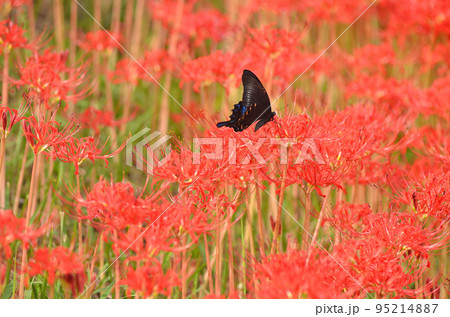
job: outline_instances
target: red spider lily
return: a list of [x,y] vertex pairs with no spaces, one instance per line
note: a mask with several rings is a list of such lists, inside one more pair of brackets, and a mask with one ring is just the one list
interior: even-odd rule
[[443,163],[444,166],[450,167],[450,144],[449,129],[433,129],[429,128],[429,129],[424,130],[423,137],[424,135],[424,152],[428,154],[437,160]]
[[[230,129],[226,129],[229,131],[219,130],[216,128],[213,135],[220,137],[223,141],[223,154],[221,159],[216,161],[210,162],[215,165],[217,174],[213,173],[211,177],[217,177],[218,181],[222,180],[233,186],[240,191],[244,193],[248,191],[252,184],[262,187],[255,178],[255,171],[261,171],[265,166],[270,165],[274,158],[270,139],[265,137],[263,131],[253,136],[250,128],[246,130],[246,133],[237,133]],[[207,147],[202,150],[202,161],[203,159],[203,153],[208,153]],[[223,185],[219,182],[219,186]]]
[[388,22],[386,33],[390,35],[403,36],[414,33],[431,35],[436,38],[439,34],[450,35],[450,9],[447,1],[443,0],[419,1],[408,3],[391,0],[383,0],[378,5],[379,15],[383,16],[383,20]]
[[388,180],[388,184],[393,193],[392,202],[396,204],[400,204],[407,205],[425,218],[431,216],[432,221],[437,221],[437,224],[448,221],[450,209],[449,199],[450,191],[450,177],[448,170],[445,166],[436,165],[434,160],[430,162],[417,161],[413,166],[407,166],[402,171],[399,167],[397,173],[392,175]]
[[[143,225],[138,225],[130,224],[127,228],[126,233],[124,230],[117,232],[117,238],[114,237],[110,240],[114,243],[113,248],[117,254],[121,254],[119,250],[127,250],[127,252],[133,252],[126,258],[131,261],[143,261],[148,260],[157,255],[162,251],[167,252],[179,252],[187,249],[195,243],[194,241],[187,242],[183,242],[184,237],[187,237],[188,233],[183,226],[176,227],[174,220],[182,218],[174,212],[175,208],[170,207],[170,202],[164,201],[164,208],[155,209],[151,218],[149,217],[146,218],[147,224]],[[195,223],[195,220],[188,219],[187,224]]]
[[[377,298],[396,297],[413,297],[423,291],[419,289],[411,290],[409,285],[418,279],[423,273],[427,266],[427,261],[411,261],[402,257],[394,250],[389,248],[385,245],[375,236],[367,236],[363,239],[354,239],[346,240],[334,246],[334,250],[332,256],[338,259],[345,259],[347,263],[343,265],[346,269],[347,273],[342,272],[341,274],[351,274],[352,278],[349,282],[349,288],[353,290],[353,294],[349,292],[352,297],[366,296],[368,294],[360,292],[375,293]],[[347,289],[347,284],[342,286]]]
[[312,53],[296,50],[288,51],[277,59],[274,68],[275,80],[273,81],[277,84],[287,88],[291,84],[301,75],[307,77],[308,75],[304,72],[311,72],[314,80],[318,80],[321,75],[329,76],[334,66],[332,62],[327,57],[321,56],[319,59],[319,54]]
[[[109,73],[109,77],[113,83],[117,84],[121,83],[126,82],[130,83],[134,85],[138,85],[138,83],[141,78],[142,69],[135,61],[127,59],[123,59],[118,61],[115,67],[115,70]],[[139,62],[141,65],[143,63]]]
[[141,73],[141,79],[146,81],[155,82],[147,73],[148,72],[158,79],[166,72],[177,68],[177,59],[169,55],[168,51],[164,50],[152,50],[150,51],[146,51],[142,60],[142,64],[147,72]]
[[[305,179],[308,184],[316,187],[333,185],[341,187],[344,181],[353,175],[351,169],[358,157],[350,155],[343,155],[344,151],[344,146],[341,142],[343,132],[338,133],[343,126],[337,125],[324,124],[319,121],[315,122],[304,115],[301,116],[288,116],[277,119],[276,123],[279,127],[270,129],[273,134],[272,138],[278,138],[285,141],[283,148],[285,148],[285,156],[282,155],[282,146],[276,144],[271,146],[272,153],[275,158],[275,168],[268,166],[261,169],[261,176],[269,181],[277,184],[279,186],[283,180],[286,186],[296,183],[302,184]],[[286,167],[286,175],[284,179],[281,176],[283,171]]]
[[116,66],[114,71],[109,74],[110,79],[116,84],[124,82],[128,82],[134,85],[137,85],[139,80],[155,83],[155,79],[157,80],[167,71],[174,69],[177,62],[174,58],[172,58],[166,50],[153,50],[151,51],[146,51],[143,58],[137,61],[126,59],[119,61]]
[[14,48],[30,48],[32,47],[24,36],[25,30],[21,28],[9,20],[0,21],[0,54],[4,50],[9,51]]
[[[349,0],[321,0],[317,1],[309,0],[304,5],[308,13],[307,18],[308,21],[326,21],[329,23],[345,23],[349,24],[354,22],[357,17],[370,5],[372,1],[364,0],[355,1]],[[374,12],[366,12],[365,17],[370,16]]]
[[227,16],[223,14],[218,10],[214,9],[202,9],[195,12],[190,12],[182,16],[179,30],[172,30],[192,39],[194,48],[203,44],[206,39],[209,39],[216,43],[218,43],[228,34],[230,30]]
[[42,236],[49,229],[49,225],[44,225],[37,229],[26,225],[25,218],[17,218],[11,210],[0,210],[0,244],[3,248],[4,255],[8,258],[10,258],[12,254],[10,248],[10,244],[16,240],[20,240],[25,242],[25,249],[29,243],[34,244],[39,236]]
[[194,193],[187,195],[183,195],[179,198],[175,198],[172,209],[173,211],[168,215],[172,227],[180,233],[187,233],[193,243],[197,243],[200,236],[209,233],[213,230],[222,225],[228,220],[226,211],[230,209],[232,212],[228,214],[234,214],[240,202],[236,198],[235,200],[225,195],[214,195],[208,191],[199,191],[198,193]]
[[[141,153],[137,153],[139,159],[149,166],[153,167],[152,173],[157,180],[164,180],[179,183],[180,190],[189,188],[189,191],[198,190],[204,191],[208,190],[212,192],[224,187],[225,181],[244,192],[253,181],[254,170],[265,164],[256,162],[248,148],[252,143],[252,139],[244,134],[238,135],[230,129],[222,131],[216,128],[214,133],[208,133],[194,142],[193,151],[187,146],[180,143],[173,145],[169,160],[163,164],[153,164],[145,157]],[[155,153],[147,153],[154,156],[153,162],[159,162]]]
[[152,259],[152,260],[135,269],[129,266],[127,268],[127,274],[126,278],[121,280],[120,283],[128,286],[127,291],[128,296],[131,296],[133,290],[142,297],[145,298],[154,298],[158,295],[162,295],[168,297],[170,297],[174,287],[182,285],[175,271],[169,268],[165,273],[160,262],[156,259]]
[[409,214],[406,212],[391,212],[390,214],[384,213],[377,214],[363,219],[365,229],[359,234],[374,236],[381,241],[387,246],[401,255],[408,255],[411,251],[418,259],[428,259],[431,251],[438,250],[447,246],[450,236],[450,232],[444,227],[444,223],[439,221],[434,223],[426,223],[422,221],[414,214]]
[[[358,104],[337,113],[330,112],[321,117],[317,117],[313,120],[303,116],[287,116],[276,121],[278,128],[270,129],[275,136],[292,142],[288,149],[286,184],[301,183],[305,179],[309,185],[324,187],[331,185],[342,187],[346,181],[352,181],[365,162],[373,160],[377,162],[387,157],[394,151],[403,150],[417,138],[416,133],[406,133],[411,115],[401,113],[400,109],[394,110],[380,106]],[[275,175],[281,175],[282,167],[272,170],[268,167],[263,169],[263,177],[278,184],[281,182],[281,178]],[[280,146],[273,147],[273,156],[280,158]],[[399,138],[399,134],[403,129],[405,133],[404,138]],[[391,122],[390,126],[385,124]]]
[[448,121],[450,120],[450,104],[445,100],[449,100],[450,96],[450,76],[445,76],[447,77],[438,78],[434,81],[431,87],[425,91],[427,101],[428,101],[427,105],[422,113],[427,114],[436,114]]
[[[181,190],[193,186],[203,186],[214,189],[215,185],[213,185],[215,179],[209,179],[205,177],[208,172],[212,174],[215,170],[209,163],[206,167],[206,164],[194,164],[193,159],[193,152],[188,148],[178,143],[178,146],[170,152],[170,160],[164,164],[152,166],[155,179],[160,180],[165,180],[171,182],[175,182],[179,184]],[[144,160],[142,161],[147,165],[151,163],[147,158],[143,157],[141,153],[136,153],[136,159]],[[155,153],[148,153],[151,155],[158,159]],[[205,182],[198,182],[199,180],[203,180]],[[208,185],[204,184],[206,181]]]
[[378,213],[379,214],[370,213],[369,207],[357,205],[345,204],[336,208],[332,213],[336,216],[330,220],[335,228],[350,235],[349,239],[335,245],[333,255],[349,260],[347,270],[352,273],[353,277],[370,292],[371,291],[381,297],[413,297],[428,288],[411,290],[408,285],[417,280],[430,265],[429,258],[431,252],[447,246],[449,239],[449,234],[439,221],[432,222],[422,221],[420,215],[404,212]]
[[328,221],[341,230],[346,230],[347,228],[351,228],[347,230],[361,232],[362,220],[373,213],[373,212],[368,204],[361,205],[346,203],[348,202],[338,202],[332,212],[333,216],[324,220],[324,224]]
[[259,52],[263,52],[266,57],[274,60],[284,53],[293,50],[298,49],[300,45],[300,41],[303,36],[303,34],[293,31],[290,32],[283,29],[277,29],[270,26],[266,26],[259,29],[248,29],[249,37],[246,43],[245,47],[252,51]]
[[213,83],[218,83],[225,87],[227,93],[229,93],[229,89],[233,87],[237,87],[240,82],[240,74],[243,68],[242,57],[240,54],[226,53],[219,51],[215,51],[209,55],[200,57],[184,64],[181,73],[181,81],[180,86],[182,86],[184,82],[192,82],[194,83],[193,87],[196,92],[199,92],[200,87],[207,86]]
[[110,111],[96,109],[93,107],[88,107],[79,118],[79,122],[82,124],[83,128],[90,129],[94,130],[95,134],[100,134],[100,126],[109,127],[117,127],[126,122],[132,119],[136,115],[133,113],[127,118],[119,120],[114,120],[114,113]]
[[421,63],[420,61],[421,69],[420,67],[421,72],[426,73],[424,72],[431,71],[435,67],[437,67],[437,74],[447,74],[450,67],[450,53],[446,44],[439,44],[432,45],[424,45],[421,51],[420,57]]
[[108,164],[107,159],[116,156],[126,146],[126,141],[116,150],[108,154],[101,154],[106,143],[98,149],[98,140],[96,141],[93,137],[75,138],[72,136],[68,136],[61,141],[53,145],[53,146],[49,151],[44,153],[48,158],[56,159],[56,158],[65,163],[73,163],[75,167],[75,175],[78,175],[79,171],[79,166],[87,159],[91,160],[92,163],[99,159],[104,161],[107,166]]
[[[176,12],[178,4],[178,0],[153,0],[148,2],[148,8],[150,13],[155,20],[161,21],[163,25],[167,28],[172,27],[174,23],[175,17],[174,12]],[[198,0],[187,0],[183,5],[183,15],[188,15],[193,9],[193,7]]]
[[20,80],[12,80],[13,84],[19,86],[28,86],[30,89],[30,95],[34,95],[48,103],[48,105],[58,101],[76,101],[82,98],[87,92],[87,88],[77,89],[85,83],[85,73],[84,66],[76,68],[70,68],[65,65],[67,58],[67,53],[60,54],[51,52],[50,50],[45,50],[40,56],[36,51],[26,62],[24,66],[19,66]]
[[324,57],[317,59],[318,55],[313,53],[307,52],[302,46],[300,42],[303,36],[302,32],[289,31],[281,29],[277,29],[267,26],[260,29],[249,29],[249,36],[240,55],[242,68],[246,68],[254,70],[266,81],[277,84],[277,86],[287,86],[310,67],[316,77],[320,74],[328,73],[331,68],[330,61]]
[[254,70],[257,73],[261,74],[262,80],[267,81],[273,76],[280,74],[280,72],[267,73],[268,69],[272,64],[274,68],[279,68],[277,64],[282,64],[286,67],[285,59],[298,51],[300,47],[300,41],[303,36],[303,34],[293,31],[289,31],[281,29],[276,29],[269,26],[258,29],[248,29],[249,36],[244,46],[243,56],[248,56],[246,63],[246,68]]
[[[339,158],[340,162],[357,163],[350,166],[353,170],[353,174],[359,177],[347,180],[351,182],[356,181],[362,184],[366,184],[372,180],[380,180],[384,181],[384,174],[390,165],[388,164],[391,154],[397,151],[405,151],[410,145],[415,143],[420,137],[420,133],[411,128],[413,121],[413,113],[392,107],[386,104],[356,104],[337,113],[330,113],[324,116],[324,125],[330,127],[335,126],[335,130],[340,136],[338,141],[340,145],[338,152],[334,152]],[[378,168],[371,171],[372,167]]]
[[438,225],[448,222],[450,211],[450,175],[447,173],[444,173],[435,175],[431,174],[424,181],[424,185],[418,186],[414,195],[413,199],[415,202],[415,208],[419,213],[434,217],[436,217]]
[[357,73],[354,75],[358,76],[362,72],[373,74],[380,74],[385,76],[389,67],[397,65],[397,61],[396,56],[391,44],[389,42],[385,42],[379,45],[369,44],[363,47],[354,50],[351,55],[346,57],[348,66],[351,71]]
[[[69,281],[74,281],[73,278],[68,277],[76,275],[84,281],[84,267],[82,259],[80,259],[78,255],[65,247],[60,246],[53,249],[44,248],[38,249],[34,252],[34,257],[30,260],[28,273],[32,276],[41,275],[47,272],[48,283],[53,286],[57,278]],[[77,281],[77,284],[84,284],[84,282]]]
[[348,184],[352,184],[354,180],[359,184],[368,185],[379,184],[385,184],[386,180],[386,175],[391,172],[392,166],[388,160],[382,156],[377,155],[373,155],[364,159],[362,163],[355,167],[355,175],[358,174],[358,178],[353,180],[349,180]]
[[117,238],[112,237],[113,247],[117,255],[120,254],[119,250],[126,250],[130,253],[126,259],[130,261],[141,261],[150,260],[162,251],[170,251],[186,249],[186,246],[180,244],[180,240],[173,236],[178,234],[170,222],[171,211],[169,202],[161,199],[163,204],[161,209],[155,209],[152,216],[146,218],[148,224],[144,225],[131,223],[127,226],[127,230],[121,230],[117,232]]
[[48,49],[46,49],[42,54],[38,55],[38,52],[34,52],[34,56],[30,58],[31,60],[45,64],[54,69],[55,71],[60,72],[66,72],[70,71],[70,67],[66,65],[69,51],[65,51],[60,53],[53,52]]
[[[208,179],[225,180],[244,192],[254,181],[255,170],[259,171],[263,178],[276,183],[282,180],[276,175],[281,173],[282,165],[288,164],[289,168],[286,185],[301,182],[306,178],[304,174],[299,175],[293,169],[307,166],[305,160],[311,153],[307,150],[312,147],[306,145],[306,152],[304,140],[317,140],[317,147],[312,154],[320,157],[310,157],[314,160],[320,159],[321,146],[325,144],[332,144],[335,139],[331,137],[333,133],[321,126],[312,122],[305,116],[289,117],[282,119],[277,118],[275,122],[269,123],[267,129],[262,129],[255,133],[250,128],[242,132],[237,133],[230,129],[214,129],[208,134],[204,135],[207,139],[220,141],[219,158],[208,159],[208,155],[217,153],[217,144],[212,144],[201,149],[201,157],[202,163],[195,171],[202,176],[200,182],[204,182],[204,176],[211,174]],[[283,147],[288,145],[286,163],[283,163]],[[200,174],[200,170],[206,172],[210,166],[215,168],[215,173]],[[339,173],[334,173],[329,181],[336,180]],[[283,144],[282,140],[286,140],[292,144]],[[325,182],[312,182],[319,186]],[[312,172],[312,168],[305,168],[308,172]],[[330,165],[323,165],[330,170]],[[274,169],[272,163],[276,163]],[[316,181],[319,176],[315,176]],[[186,164],[190,161],[185,160]],[[322,165],[323,161],[318,163]]]
[[282,13],[301,12],[305,10],[305,3],[292,0],[251,0],[242,5],[240,9],[241,14],[240,15],[241,17],[243,11],[244,16],[255,13],[262,10],[279,14]]
[[197,10],[192,9],[197,0],[184,1],[179,30],[175,28],[175,20],[179,2],[175,0],[165,0],[161,1],[148,1],[148,10],[154,19],[160,21],[167,28],[191,41],[194,47],[199,47],[207,38],[216,43],[220,42],[228,33],[229,29],[228,17],[216,9],[205,8]]
[[[307,260],[307,254],[301,251],[290,249],[285,253],[272,255],[261,260],[261,262],[255,262],[251,264],[252,275],[255,279],[249,283],[249,288],[253,289],[252,294],[254,298],[287,298],[291,299],[310,298],[331,298],[342,297],[338,290],[337,285],[333,282],[335,273],[330,267],[327,267],[327,262],[320,259],[314,259],[308,265]],[[344,289],[346,285],[341,285],[342,289]]]
[[52,121],[46,121],[42,118],[37,119],[33,116],[24,118],[22,122],[22,127],[25,137],[32,148],[35,154],[43,152],[45,150],[63,143],[71,137],[78,131],[79,127],[75,125],[72,119],[60,132],[59,123]]
[[428,295],[430,299],[439,299],[441,287],[436,280],[436,278],[434,281],[427,277],[424,288],[424,294],[426,294]]
[[376,74],[369,76],[365,74],[361,74],[359,78],[346,85],[346,97],[355,96],[362,98],[369,98],[377,103],[385,103],[393,107],[399,107],[411,111],[420,112],[421,110],[427,103],[425,99],[418,88],[414,87],[411,81],[403,80],[397,80],[393,78],[385,79],[380,74]]
[[99,30],[95,32],[88,32],[83,41],[79,45],[81,48],[89,52],[96,51],[102,52],[106,51],[110,51],[119,47],[119,43],[121,42],[121,35],[118,33],[110,31]]
[[85,199],[78,194],[71,194],[76,200],[76,216],[80,219],[87,219],[91,221],[93,225],[108,229],[121,229],[134,224],[142,224],[160,215],[162,211],[160,206],[157,204],[157,200],[163,189],[158,190],[151,196],[146,198],[136,197],[132,185],[128,183],[115,183],[102,180],[94,185],[91,191],[87,192]]
[[[360,240],[346,240],[334,246],[334,251],[328,254],[315,251],[316,255],[310,257],[308,264],[307,254],[290,248],[286,253],[274,255],[264,259],[259,263],[252,264],[253,274],[257,283],[254,292],[254,298],[327,298],[332,297],[361,298],[372,292],[381,297],[390,297],[413,296],[423,290],[411,290],[408,285],[420,277],[426,267],[426,261],[415,262],[414,266],[406,269],[400,263],[410,263],[394,250],[385,247],[375,236],[370,236]],[[249,283],[249,288],[254,288],[253,283]]]
[[22,107],[18,110],[9,108],[10,107],[0,107],[0,116],[1,120],[0,131],[0,137],[1,139],[5,139],[11,131],[14,124],[18,123],[19,122],[24,119],[23,115],[27,109],[27,107],[23,108]]
[[228,220],[225,212],[227,208],[236,208],[236,202],[228,202],[228,197],[221,195],[216,197],[208,193],[203,192],[187,195],[182,193],[170,201],[160,197],[153,196],[157,201],[158,208],[149,209],[145,216],[141,218],[141,223],[139,224],[135,221],[130,221],[126,231],[122,230],[117,232],[117,237],[112,237],[113,246],[117,254],[119,249],[125,250],[132,253],[126,258],[130,261],[146,261],[157,255],[162,251],[171,252],[179,252],[185,250],[198,242],[199,236],[204,234],[208,234],[219,226],[224,224]]
[[419,259],[428,259],[430,252],[438,250],[446,246],[450,238],[450,232],[446,232],[442,221],[431,222],[427,223],[421,220],[420,214],[418,215],[406,212],[400,212],[382,213],[374,214],[367,205],[344,204],[340,205],[333,211],[334,217],[330,219],[331,223],[339,230],[344,230],[350,233],[354,237],[375,237],[388,248],[397,252],[397,255],[409,256],[411,252]]
[[[337,125],[344,134],[343,140],[348,147],[344,150],[350,155],[360,158],[365,158],[370,157],[370,154],[375,153],[386,156],[395,151],[403,150],[418,138],[418,133],[415,131],[409,131],[413,121],[414,116],[411,112],[401,109],[393,108],[387,104],[356,104],[337,113],[330,112],[326,117],[330,122],[325,124]],[[404,138],[399,138],[399,134],[404,134]]]

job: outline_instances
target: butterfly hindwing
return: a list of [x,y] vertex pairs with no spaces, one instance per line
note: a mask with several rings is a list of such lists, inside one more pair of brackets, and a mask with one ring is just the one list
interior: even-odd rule
[[255,74],[248,70],[244,70],[242,78],[244,89],[242,100],[238,104],[234,105],[229,121],[221,122],[217,123],[218,128],[225,126],[233,128],[235,132],[243,131],[255,122],[259,121],[255,127],[255,131],[272,119],[275,113],[271,111],[270,100],[265,88]]

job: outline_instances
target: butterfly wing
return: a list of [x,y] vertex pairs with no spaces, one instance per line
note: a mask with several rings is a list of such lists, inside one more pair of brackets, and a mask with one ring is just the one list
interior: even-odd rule
[[230,116],[230,120],[222,122],[217,123],[217,127],[219,128],[224,127],[228,127],[233,128],[235,132],[239,132],[244,130],[250,125],[244,126],[242,122],[242,119],[245,115],[246,109],[243,105],[241,100],[238,104],[234,105],[234,107]]
[[255,74],[248,70],[244,70],[242,78],[244,89],[242,100],[242,104],[248,109],[248,113],[245,116],[244,121],[246,125],[248,123],[247,127],[252,124],[256,121],[259,121],[255,128],[255,132],[263,125],[271,120],[274,114],[271,109],[271,105],[269,97],[264,87],[258,78]]
[[264,87],[260,81],[255,74],[248,70],[244,70],[242,77],[242,79],[244,90],[242,100],[244,106],[250,106],[256,104],[258,108],[262,108],[263,106],[269,109],[270,113],[270,100],[268,95]]
[[233,128],[235,132],[243,131],[256,121],[258,121],[254,131],[256,131],[263,125],[271,120],[275,114],[275,113],[271,111],[270,100],[265,88],[255,74],[248,70],[244,70],[242,78],[244,89],[242,100],[238,104],[234,105],[229,121],[221,122],[217,123],[218,128],[225,126]]

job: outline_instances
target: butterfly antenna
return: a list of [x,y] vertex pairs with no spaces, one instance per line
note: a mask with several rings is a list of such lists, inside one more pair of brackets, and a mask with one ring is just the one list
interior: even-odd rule
[[297,98],[297,94],[295,90],[294,95],[294,100],[293,105],[290,109],[290,110],[289,116],[293,117],[292,116],[294,112],[294,105],[298,103],[296,102]]
[[[281,110],[282,110],[289,106],[290,105],[286,104],[286,97],[285,100],[285,106],[280,108],[275,109],[277,110],[273,109],[278,113],[279,111],[281,114]],[[275,108],[273,104],[271,104],[271,108],[273,105],[273,108]]]

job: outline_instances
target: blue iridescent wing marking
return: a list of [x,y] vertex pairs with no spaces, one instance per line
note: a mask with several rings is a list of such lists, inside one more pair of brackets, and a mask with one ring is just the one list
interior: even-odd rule
[[217,123],[217,127],[228,127],[233,128],[235,132],[243,131],[255,122],[258,121],[255,127],[255,132],[265,124],[273,119],[275,112],[272,112],[268,95],[264,87],[255,74],[248,70],[244,70],[242,78],[244,89],[242,100],[238,104],[234,105],[229,121],[221,122]]

